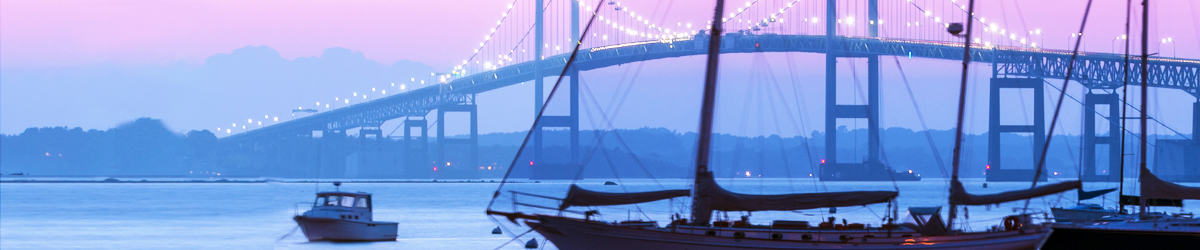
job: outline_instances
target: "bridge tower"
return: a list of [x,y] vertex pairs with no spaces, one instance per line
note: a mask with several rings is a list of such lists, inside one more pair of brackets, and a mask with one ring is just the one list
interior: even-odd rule
[[[569,114],[565,116],[559,116],[543,115],[537,127],[533,132],[533,160],[530,165],[532,173],[531,179],[574,179],[579,178],[578,172],[581,166],[579,142],[579,71],[575,66],[567,69],[566,76],[569,80]],[[543,32],[544,27],[543,18],[543,0],[536,0],[535,39],[536,43],[534,64],[535,68],[535,116],[540,113],[544,105],[543,96],[543,78],[540,64],[543,58],[543,48],[548,46],[544,45]],[[570,141],[567,147],[569,154],[569,161],[565,164],[547,162],[543,155],[543,135],[545,128],[568,128]],[[571,0],[571,37],[568,48],[574,50],[580,36],[579,11],[579,1]]]
[[[1044,80],[1040,78],[997,78],[993,77],[990,81],[988,145],[988,162],[985,168],[986,181],[1014,181],[1019,182],[1030,181],[1035,172],[1038,157],[1046,143],[1044,97]],[[1030,89],[1034,90],[1033,125],[1002,125],[1000,118],[1000,106],[1001,89]],[[1012,168],[1004,169],[1001,160],[1001,137],[1002,133],[1033,133],[1033,146],[1032,155],[1034,160],[1030,163],[1033,167],[1029,169],[1018,169]],[[1046,181],[1048,178],[1043,168],[1043,173],[1038,181]]]
[[[406,178],[431,178],[431,163],[428,159],[429,150],[428,129],[428,123],[424,116],[419,116],[417,120],[412,117],[406,117],[402,125],[404,130],[403,147],[404,162],[405,169],[404,170]],[[412,136],[412,128],[420,128],[420,136],[414,142]]]
[[[837,104],[837,75],[836,70],[838,46],[841,42],[836,38],[837,34],[836,29],[836,0],[827,0],[826,31],[826,55],[825,144],[825,156],[820,166],[820,180],[844,180],[867,181],[905,180],[916,179],[915,175],[905,174],[898,175],[883,163],[880,157],[879,112],[880,99],[879,86],[879,76],[880,72],[878,55],[862,56],[867,59],[868,71],[868,95],[865,105],[843,105]],[[868,150],[867,159],[860,163],[841,163],[837,157],[837,119],[866,119],[868,124]],[[877,0],[868,0],[868,31],[870,37],[878,37],[878,5]]]
[[[1100,181],[1115,182],[1119,180],[1119,173],[1109,171],[1105,174],[1096,174],[1098,161],[1096,157],[1098,150],[1098,145],[1108,145],[1108,169],[1115,170],[1121,163],[1121,132],[1120,122],[1121,116],[1119,111],[1122,103],[1118,93],[1103,94],[1088,93],[1085,95],[1083,145],[1083,162],[1081,180],[1086,181]],[[1096,113],[1100,113],[1107,112],[1108,132],[1106,136],[1097,136]],[[1099,105],[1108,105],[1107,110],[1100,110]]]
[[[471,95],[470,102],[463,104],[456,104],[448,103],[440,105],[437,109],[437,164],[434,168],[434,176],[445,178],[478,178],[477,168],[479,167],[478,130],[477,107],[474,95]],[[445,137],[445,125],[448,123],[445,118],[446,112],[465,112],[469,113],[469,138],[463,139],[454,139]],[[446,159],[447,147],[449,143],[458,146],[466,146],[469,156],[469,160],[456,166]]]

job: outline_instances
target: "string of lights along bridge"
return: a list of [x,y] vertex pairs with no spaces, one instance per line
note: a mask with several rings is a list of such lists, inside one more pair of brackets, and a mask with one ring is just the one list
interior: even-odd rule
[[[573,68],[566,71],[573,91],[578,84],[578,72],[635,62],[705,54],[710,21],[665,20],[662,9],[635,9],[619,1],[515,0],[496,6],[495,22],[478,24],[489,27],[476,45],[455,53],[463,59],[445,71],[383,84],[369,90],[348,90],[347,94],[296,106],[291,117],[262,116],[213,126],[226,135],[222,142],[250,146],[292,136],[310,136],[316,131],[339,133],[361,127],[360,134],[381,134],[379,126],[388,120],[404,119],[405,140],[411,140],[409,128],[421,127],[421,140],[436,126],[439,147],[445,139],[441,119],[427,123],[424,118],[435,111],[440,119],[446,112],[466,112],[475,117],[475,94],[515,84],[534,82],[533,111],[541,110],[544,78],[559,75],[576,44],[581,48]],[[880,56],[900,56],[962,61],[963,40],[945,31],[950,24],[967,22],[966,0],[794,0],[772,1],[755,0],[727,6],[723,21],[722,53],[797,52],[826,54],[826,91],[836,91],[836,71],[830,69],[841,58],[867,58],[870,98],[863,105],[840,105],[837,100],[826,100],[826,131],[840,119],[871,119],[878,116],[878,65]],[[1050,34],[1018,20],[1005,23],[998,9],[974,14],[971,61],[993,64],[991,88],[1030,88],[1040,91],[1047,79],[1064,79],[1071,52],[1065,48],[1045,48],[1046,41],[1072,45],[1087,33]],[[1080,51],[1071,79],[1090,89],[1110,90],[1120,88],[1127,75],[1129,84],[1140,84],[1140,59],[1132,57],[1126,76],[1123,55],[1105,46],[1091,46],[1092,51]],[[1200,60],[1159,55],[1150,57],[1149,86],[1177,90],[1200,97]],[[578,105],[572,104],[570,115],[549,118],[542,127],[570,129],[572,162],[578,162]],[[868,162],[877,161],[878,145],[877,128],[871,128]],[[470,144],[477,144],[477,119],[471,118]],[[1171,48],[1176,38],[1161,36],[1161,47]],[[1114,125],[1121,115],[1098,110]],[[534,133],[534,153],[541,147],[540,129]],[[998,166],[999,153],[988,152],[992,168]],[[1028,79],[1034,83],[1003,83],[1013,78]],[[1126,34],[1096,34],[1115,37],[1113,41],[1128,39]],[[578,103],[577,90],[562,98]],[[825,146],[836,148],[834,136],[828,136]],[[991,131],[1012,130],[996,124],[989,127]],[[989,104],[996,106],[1000,100],[994,93]],[[587,21],[593,21],[592,27],[583,33]]]

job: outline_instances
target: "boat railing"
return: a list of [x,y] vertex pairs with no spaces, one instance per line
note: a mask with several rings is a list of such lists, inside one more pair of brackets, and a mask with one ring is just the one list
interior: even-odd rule
[[523,196],[533,198],[547,200],[552,200],[556,202],[560,202],[564,199],[543,195],[535,194],[510,190],[513,207],[513,212],[519,211],[519,207],[525,207],[555,211],[560,213],[572,213],[582,215],[586,215],[586,212],[569,210],[543,205],[533,204],[534,202],[520,202],[518,198]]
[[313,203],[309,202],[297,202],[295,203],[294,204],[294,213],[297,217],[298,216],[300,215],[299,209],[299,205],[302,204],[306,204],[313,205]]

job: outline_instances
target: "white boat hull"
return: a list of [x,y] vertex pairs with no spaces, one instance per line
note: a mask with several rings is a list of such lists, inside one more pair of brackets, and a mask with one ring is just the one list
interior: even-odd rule
[[[584,221],[576,219],[547,216],[539,216],[537,220],[525,220],[527,224],[561,249],[601,249],[654,250],[677,249],[702,250],[761,249],[1037,249],[1050,234],[1050,229],[1038,227],[1023,231],[1012,231],[985,233],[973,233],[950,236],[914,237],[903,237],[897,234],[892,237],[876,234],[869,238],[861,235],[848,235],[849,239],[842,242],[840,236],[846,234],[837,230],[828,230],[818,231],[821,235],[808,240],[801,240],[798,234],[771,240],[772,232],[764,235],[743,232],[743,238],[721,235],[705,235],[708,230],[689,232],[659,228],[644,228],[628,227]],[[736,228],[724,228],[725,231],[736,231]]]
[[309,241],[393,241],[397,239],[398,226],[398,222],[392,222],[370,221],[369,222],[329,218],[320,218],[300,216],[296,216],[294,219]]

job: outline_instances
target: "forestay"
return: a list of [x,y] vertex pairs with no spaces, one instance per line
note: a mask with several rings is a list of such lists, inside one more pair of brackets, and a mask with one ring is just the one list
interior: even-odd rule
[[597,206],[622,205],[642,203],[679,197],[690,196],[690,190],[683,189],[667,190],[647,192],[621,193],[612,193],[587,190],[573,184],[570,188],[559,209],[565,209],[574,206]]
[[1047,185],[1040,186],[1029,189],[1011,191],[987,195],[974,195],[967,193],[961,182],[954,178],[951,183],[949,202],[955,205],[985,205],[1034,198],[1075,189],[1081,188],[1081,181],[1070,181]]

